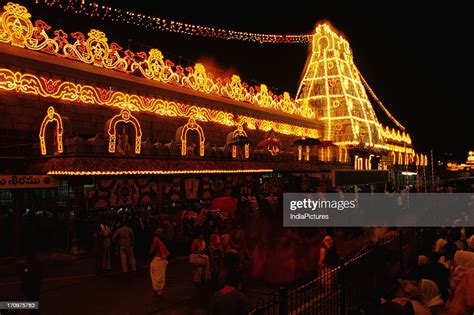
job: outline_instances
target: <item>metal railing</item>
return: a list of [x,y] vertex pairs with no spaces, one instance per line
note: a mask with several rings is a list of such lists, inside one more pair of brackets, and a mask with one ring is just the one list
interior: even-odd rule
[[315,314],[321,315],[344,314],[363,309],[371,303],[379,290],[385,288],[390,285],[390,281],[393,277],[401,275],[416,265],[419,247],[419,243],[427,243],[423,234],[415,228],[402,230],[397,236],[390,239],[381,241],[355,256],[343,262],[337,268],[324,268],[316,278],[298,286],[281,287],[278,291],[258,296],[254,309],[248,314],[254,315]]

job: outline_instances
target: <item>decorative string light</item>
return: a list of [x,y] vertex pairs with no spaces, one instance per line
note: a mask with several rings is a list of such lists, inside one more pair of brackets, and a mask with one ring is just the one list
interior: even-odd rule
[[63,134],[63,124],[61,116],[57,113],[55,111],[54,107],[50,106],[47,110],[47,113],[43,120],[41,125],[39,134],[41,153],[42,155],[46,155],[47,151],[45,138],[46,128],[49,123],[55,122],[56,124],[57,152],[62,154],[63,150],[63,140],[62,142]]
[[59,0],[37,0],[36,3],[40,2],[50,7],[59,7],[61,10],[98,18],[115,22],[120,22],[150,29],[195,36],[206,37],[228,40],[236,40],[260,43],[295,44],[307,43],[312,39],[312,34],[296,34],[292,35],[278,34],[267,34],[237,31],[191,24],[178,21],[169,20],[112,7],[99,4],[95,2],[90,2],[71,0],[67,1]]
[[326,24],[321,24],[316,27],[313,37],[311,55],[297,93],[296,101],[301,104],[308,104],[314,109],[321,109],[320,118],[324,125],[324,139],[337,142],[361,143],[368,143],[368,147],[382,147],[384,143],[383,133],[372,106],[366,94],[358,73],[348,41],[337,33],[333,28]]
[[271,169],[206,169],[201,170],[155,170],[133,171],[69,171],[48,171],[47,173],[48,175],[71,176],[80,176],[103,175],[163,175],[186,174],[222,174],[245,173],[269,173],[274,171]]
[[281,134],[315,138],[319,138],[319,129],[309,128],[296,125],[256,118],[204,107],[166,100],[156,97],[146,97],[141,95],[124,93],[120,91],[65,81],[39,76],[29,73],[15,72],[5,68],[0,68],[0,91],[10,91],[20,94],[38,95],[47,99],[55,99],[78,103],[124,109],[136,112],[150,113],[160,116],[188,118],[192,117],[203,122],[211,122],[226,126],[235,126],[244,125],[251,130],[274,131]]
[[121,122],[126,123],[131,123],[134,127],[136,136],[135,137],[135,153],[140,155],[141,148],[141,144],[142,132],[140,124],[136,117],[132,115],[129,109],[124,108],[119,115],[115,115],[115,116],[111,118],[107,131],[109,138],[109,147],[108,149],[110,153],[115,153],[116,148],[117,128],[116,129],[117,124]]
[[360,72],[358,71],[359,76],[367,89],[376,102],[391,120],[403,131],[407,130],[406,129],[402,124],[398,122],[395,118],[382,103],[378,98],[366,81]]
[[154,81],[181,86],[197,91],[220,96],[257,105],[267,111],[281,111],[296,116],[307,118],[314,118],[315,114],[312,108],[304,104],[301,106],[294,101],[287,92],[278,95],[269,90],[265,84],[252,87],[241,81],[240,76],[232,75],[230,79],[217,77],[207,70],[203,64],[197,63],[192,67],[183,68],[164,58],[162,52],[157,49],[151,49],[148,54],[144,52],[133,52],[129,50],[124,51],[116,42],[109,43],[105,33],[95,29],[88,32],[87,36],[79,32],[72,33],[70,36],[60,29],[48,34],[51,27],[47,25],[44,21],[38,20],[33,23],[31,15],[26,8],[18,4],[9,2],[4,6],[4,10],[0,15],[0,43],[8,43],[14,46],[41,52],[107,69],[144,77]]

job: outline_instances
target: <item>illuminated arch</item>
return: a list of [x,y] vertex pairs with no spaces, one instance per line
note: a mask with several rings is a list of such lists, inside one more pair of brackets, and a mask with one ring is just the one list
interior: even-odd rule
[[123,109],[120,114],[115,116],[110,120],[107,132],[109,136],[109,153],[115,153],[116,145],[116,125],[121,122],[130,123],[134,126],[136,134],[135,141],[135,153],[140,155],[141,147],[141,141],[142,133],[140,124],[136,118],[131,114],[130,110],[126,109]]
[[47,125],[52,122],[56,122],[56,126],[57,148],[58,153],[63,153],[63,131],[64,131],[62,119],[60,115],[56,113],[54,107],[50,106],[47,110],[47,114],[44,118],[41,125],[39,135],[41,151],[41,155],[46,155],[45,133]]
[[373,157],[375,157],[375,155],[374,154],[370,154],[368,158],[366,160],[366,169],[368,170],[372,169],[372,167],[371,162]]
[[[244,125],[240,124],[236,127],[238,128],[232,133],[232,137],[233,139],[238,136],[241,136],[248,137],[246,132],[243,130],[243,126]],[[248,159],[249,157],[249,143],[246,143],[244,146],[244,153],[245,159]],[[237,157],[237,147],[236,145],[232,145],[232,157],[235,158]]]
[[339,146],[339,162],[343,162],[343,163],[347,162],[347,148],[343,146]]
[[[310,153],[310,147],[309,145],[305,145],[304,148],[304,159],[305,161],[309,161]],[[298,145],[298,159],[300,162],[303,158],[303,145]]]
[[393,160],[393,165],[397,164],[396,163],[396,153],[393,151],[391,151],[391,153]]
[[196,123],[194,118],[190,116],[188,123],[182,128],[181,133],[180,139],[181,141],[181,155],[185,156],[187,152],[187,135],[188,131],[192,130],[196,130],[198,132],[199,136],[199,154],[200,156],[204,156],[204,147],[205,139],[203,129]]

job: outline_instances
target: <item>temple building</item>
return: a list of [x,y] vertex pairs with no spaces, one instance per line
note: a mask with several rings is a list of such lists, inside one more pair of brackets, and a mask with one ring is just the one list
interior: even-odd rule
[[[14,211],[14,222],[21,222],[22,209],[56,210],[71,209],[67,215],[95,223],[110,212],[126,207],[139,207],[156,212],[174,212],[187,208],[209,207],[214,198],[227,196],[233,193],[281,195],[282,191],[305,191],[316,185],[323,187],[391,182],[401,186],[397,173],[410,170],[416,173],[427,166],[427,156],[415,152],[409,134],[379,101],[356,67],[348,41],[328,24],[319,24],[315,30],[310,54],[295,99],[288,92],[278,96],[265,85],[249,86],[236,75],[226,78],[217,77],[199,63],[187,68],[166,59],[158,48],[143,53],[125,50],[99,30],[91,29],[87,34],[66,32],[39,20],[33,20],[26,7],[8,2],[0,15],[0,122],[0,197],[2,212]],[[394,123],[394,127],[383,126],[377,117],[368,94],[381,106]],[[335,178],[339,171],[355,171],[349,181],[339,183]],[[21,235],[21,226],[13,224],[9,233]]]

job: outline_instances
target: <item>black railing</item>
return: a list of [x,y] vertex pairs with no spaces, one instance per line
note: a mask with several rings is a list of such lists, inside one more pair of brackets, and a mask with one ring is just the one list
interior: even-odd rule
[[391,279],[404,273],[415,266],[420,245],[432,241],[427,239],[429,236],[426,230],[420,230],[414,228],[401,230],[398,235],[390,239],[379,242],[356,256],[345,261],[335,268],[327,268],[322,270],[316,278],[298,286],[281,287],[278,291],[259,296],[254,308],[249,314],[255,315],[312,314],[343,314],[364,309],[372,303],[380,290],[389,287]]

